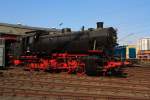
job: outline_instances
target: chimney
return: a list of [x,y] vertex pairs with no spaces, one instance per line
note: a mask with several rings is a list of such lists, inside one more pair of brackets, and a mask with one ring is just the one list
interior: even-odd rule
[[97,29],[102,28],[103,28],[103,24],[105,23],[102,22],[97,22]]

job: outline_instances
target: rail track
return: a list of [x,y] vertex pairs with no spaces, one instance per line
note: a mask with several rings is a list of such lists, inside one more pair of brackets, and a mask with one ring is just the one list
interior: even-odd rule
[[[100,77],[93,77],[81,76],[70,75],[62,73],[58,74],[52,74],[41,72],[30,72],[22,71],[22,68],[15,68],[15,69],[3,71],[3,76],[0,77],[0,98],[3,100],[12,100],[13,97],[15,100],[18,98],[33,100],[86,100],[102,100],[100,99],[108,100],[115,99],[138,100],[149,100],[150,98],[150,84],[149,77],[150,75],[147,67],[144,71],[144,69],[138,68],[135,71],[134,68],[128,69],[127,70],[128,74],[129,73],[130,77],[126,78]],[[145,79],[140,79],[143,78]]]
[[[130,79],[132,78],[127,79],[129,78],[115,78],[111,77],[113,78],[105,77],[91,77],[83,76],[79,77],[74,75],[72,76],[73,75],[57,74],[51,74],[45,75],[47,74],[41,74],[41,76],[38,72],[38,74],[29,74],[32,76],[30,76],[26,74],[19,74],[11,73],[11,75],[9,75],[11,76],[5,75],[9,77],[6,78],[5,76],[5,79],[15,79],[30,80],[34,80],[47,81],[45,82],[50,81],[56,81],[60,82],[58,81],[62,82],[75,83],[77,82],[85,84],[95,84],[93,85],[100,84],[109,84],[107,85],[118,84],[116,85],[120,84],[124,86],[127,84],[128,86],[128,84],[133,85],[134,88],[137,85],[149,86],[150,84],[148,80],[146,79],[149,79],[149,76],[145,76],[145,78],[144,76],[145,80],[142,80],[139,78],[135,80],[136,79],[132,80]],[[110,82],[112,83],[109,83]]]
[[82,100],[97,100],[101,98],[110,99],[123,99],[134,100],[132,99],[141,100],[147,100],[145,99],[149,100],[149,98],[144,98],[139,96],[133,97],[128,95],[126,96],[114,96],[114,94],[110,94],[103,92],[100,94],[84,93],[83,91],[82,93],[78,92],[73,92],[67,91],[69,92],[65,91],[67,92],[63,91],[65,92],[60,91],[40,90],[42,89],[37,90],[39,89],[26,89],[10,88],[2,88],[0,89],[4,89],[3,95],[11,96],[15,97],[16,96],[22,96],[27,97],[36,96],[47,97],[51,97],[51,96],[56,98],[60,98],[62,100],[62,99],[67,100],[64,98],[70,98],[70,99],[74,98],[76,100],[80,100],[82,97]]

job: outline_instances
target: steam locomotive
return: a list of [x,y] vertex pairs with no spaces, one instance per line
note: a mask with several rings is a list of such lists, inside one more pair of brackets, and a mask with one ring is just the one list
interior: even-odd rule
[[71,31],[71,29],[70,28],[66,28],[58,31],[59,32],[50,33],[46,31],[38,30],[40,31],[35,31],[27,32],[26,35],[22,36],[20,39],[20,47],[21,49],[17,52],[20,52],[20,55],[13,60],[15,65],[24,64],[31,70],[36,70],[34,69],[43,70],[49,70],[53,72],[56,71],[66,71],[69,73],[85,74],[90,75],[97,75],[104,74],[102,75],[114,74],[122,72],[121,67],[125,63],[121,62],[117,62],[112,60],[113,56],[113,49],[117,44],[116,39],[117,41],[117,34],[116,30],[112,27],[107,28],[103,28],[103,22],[97,22],[97,27],[96,29],[92,28],[87,29],[89,30],[84,30],[83,26],[81,31]]

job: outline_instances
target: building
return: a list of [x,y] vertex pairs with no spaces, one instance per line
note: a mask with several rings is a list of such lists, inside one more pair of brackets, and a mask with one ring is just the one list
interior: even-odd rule
[[47,31],[51,33],[53,33],[59,31],[60,31],[60,30],[53,28],[46,28],[36,27],[28,26],[20,24],[12,24],[4,23],[0,23],[0,33],[10,34],[19,35],[23,35],[27,32],[31,31],[35,31],[39,30],[43,31]]
[[126,45],[122,46],[117,46],[114,51],[114,55],[117,57],[118,57],[123,60],[130,59],[136,59],[136,45]]
[[138,59],[150,59],[150,38],[143,38],[139,40],[137,44],[137,55]]

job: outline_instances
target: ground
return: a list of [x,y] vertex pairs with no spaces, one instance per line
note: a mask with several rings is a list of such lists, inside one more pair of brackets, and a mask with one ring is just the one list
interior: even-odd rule
[[146,66],[142,65],[144,66],[131,67],[125,68],[126,73],[128,74],[127,78],[105,77],[95,77],[83,76],[71,75],[64,73],[57,73],[37,72],[33,72],[25,71],[24,72],[23,67],[13,67],[7,70],[0,70],[0,82],[0,100],[113,100],[150,100],[150,66]]

